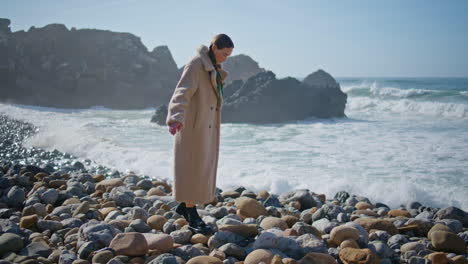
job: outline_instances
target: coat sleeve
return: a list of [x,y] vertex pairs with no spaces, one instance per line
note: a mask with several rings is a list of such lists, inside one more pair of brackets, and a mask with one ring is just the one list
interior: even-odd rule
[[166,124],[169,125],[176,121],[182,123],[182,125],[185,125],[185,119],[189,104],[192,97],[195,93],[198,88],[198,81],[199,77],[198,68],[196,63],[191,62],[185,66],[181,77],[175,89],[172,97],[169,103],[168,110],[168,115],[166,120]]

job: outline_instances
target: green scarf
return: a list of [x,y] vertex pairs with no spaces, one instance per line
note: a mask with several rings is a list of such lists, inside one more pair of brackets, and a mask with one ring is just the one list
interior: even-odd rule
[[216,60],[214,54],[210,48],[208,54],[214,66],[216,73],[217,90],[221,98],[223,97],[223,89],[224,87],[222,77],[220,73],[219,72],[218,67],[220,67],[217,63],[216,65]]

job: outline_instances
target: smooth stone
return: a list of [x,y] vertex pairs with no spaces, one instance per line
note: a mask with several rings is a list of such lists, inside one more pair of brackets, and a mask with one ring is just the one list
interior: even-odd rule
[[45,204],[49,204],[54,205],[56,202],[59,196],[59,192],[55,189],[48,189],[48,190],[41,194],[40,197],[41,199]]
[[441,231],[435,231],[431,233],[431,240],[432,244],[436,250],[444,251],[449,252],[453,252],[459,254],[466,254],[466,244],[464,240],[455,234],[451,232]]
[[359,231],[352,227],[343,225],[333,228],[330,234],[330,240],[337,245],[340,245],[344,240],[351,239],[357,241],[359,238]]
[[90,207],[90,206],[89,202],[85,201],[84,201],[75,209],[72,215],[74,217],[75,217],[79,214],[85,214],[89,211]]
[[128,227],[134,228],[133,229],[137,232],[144,233],[149,232],[153,229],[145,223],[142,219],[136,219],[131,222]]
[[99,211],[103,217],[104,218],[106,218],[109,214],[110,213],[114,211],[118,211],[119,210],[115,207],[106,207],[99,209]]
[[101,174],[96,174],[98,175],[93,175],[92,177],[95,182],[100,182],[106,179],[105,175]]
[[287,204],[291,202],[296,201],[300,203],[300,207],[302,211],[303,210],[311,208],[315,206],[317,206],[317,202],[309,191],[310,190],[303,189],[301,190],[295,190],[284,193],[280,195],[279,200],[284,203]]
[[387,242],[391,236],[388,233],[388,232],[380,230],[378,230],[369,234],[369,240],[372,241],[376,240],[381,241],[387,243]]
[[425,249],[426,248],[424,244],[418,241],[416,242],[411,242],[405,243],[401,246],[400,250],[403,254],[409,251],[413,251],[418,252]]
[[53,232],[55,232],[63,228],[63,224],[61,222],[49,220],[39,220],[37,223],[37,228],[41,231],[50,230]]
[[356,241],[352,239],[345,239],[347,240],[343,240],[340,245],[339,245],[341,249],[349,247],[352,248],[358,249],[360,248]]
[[192,233],[190,230],[186,229],[187,230],[180,230],[174,231],[170,233],[170,236],[173,237],[175,243],[182,244],[184,244],[189,243],[192,235]]
[[229,213],[226,207],[218,207],[220,208],[215,208],[211,210],[211,214],[216,218],[219,219],[224,217],[228,215]]
[[132,232],[130,233],[120,233],[115,236],[110,243],[109,247],[115,250],[116,255],[137,256],[147,255],[149,248],[145,237],[142,233]]
[[437,223],[431,228],[427,234],[427,236],[430,240],[433,232],[438,231],[453,232],[449,227],[443,224]]
[[72,264],[77,258],[77,257],[72,251],[68,250],[65,250],[61,253],[58,264]]
[[321,232],[311,225],[301,222],[297,222],[297,223],[293,225],[291,229],[295,229],[299,236],[306,234],[311,234],[317,237],[321,237]]
[[287,224],[288,228],[290,228],[296,223],[300,221],[300,219],[298,217],[290,215],[284,215],[286,216],[282,216],[281,219]]
[[145,233],[143,234],[147,242],[149,250],[156,250],[159,252],[164,253],[168,252],[173,249],[174,245],[174,240],[172,236],[165,234],[159,234]]
[[394,251],[385,243],[379,241],[375,241],[371,243],[369,243],[368,248],[370,249],[379,256],[380,259],[384,259],[389,258],[393,255]]
[[314,227],[319,230],[322,234],[329,234],[333,228],[337,227],[339,225],[335,222],[331,222],[326,218],[322,218],[318,220],[313,222],[312,225]]
[[196,234],[191,237],[190,243],[195,244],[201,243],[202,244],[207,244],[208,242],[208,237],[204,236],[206,235],[200,234]]
[[274,217],[265,217],[260,224],[260,227],[266,230],[273,228],[278,228],[284,231],[285,230],[289,227],[288,226],[286,222],[280,218]]
[[305,254],[310,253],[323,253],[327,252],[327,248],[325,243],[323,239],[315,236],[311,234],[305,234],[300,236],[295,239],[298,244],[303,248],[302,250]]
[[359,218],[355,220],[354,221],[354,222],[364,227],[368,233],[371,229],[383,230],[388,232],[389,234],[394,235],[399,233],[398,230],[392,222],[385,220],[379,219],[363,218]]
[[235,233],[228,231],[223,230],[216,232],[214,235],[209,238],[208,245],[210,249],[217,248],[227,243],[234,243],[239,245],[241,243],[245,240],[245,237],[239,235]]
[[409,212],[405,210],[393,209],[395,210],[390,210],[387,214],[388,216],[393,217],[404,217],[411,218],[411,216],[410,212]]
[[175,255],[177,258],[177,256],[181,258],[186,261],[197,256],[200,256],[205,255],[201,250],[193,246],[189,245],[183,245],[183,246],[175,248],[171,253]]
[[349,248],[345,248],[340,251],[339,256],[343,263],[357,263],[376,264],[380,264],[380,260],[378,256],[369,249],[359,249]]
[[100,249],[99,245],[97,243],[90,241],[89,242],[85,242],[85,243],[81,245],[77,253],[78,258],[83,259],[88,259],[88,258],[91,254],[91,253]]
[[206,256],[198,256],[189,260],[186,264],[222,264],[223,262],[217,258],[216,257]]
[[163,196],[167,195],[164,191],[159,188],[155,187],[152,188],[148,190],[150,191],[147,192],[147,196]]
[[257,249],[248,254],[244,261],[244,264],[259,264],[260,262],[269,263],[270,263],[274,256],[272,252],[268,250],[262,249]]
[[38,216],[36,214],[32,214],[34,215],[23,216],[20,221],[20,227],[22,228],[31,229],[36,227],[37,225],[38,220]]
[[242,260],[246,257],[246,253],[244,249],[241,247],[233,243],[227,243],[225,244],[218,249],[223,252],[224,252],[226,256],[231,256],[236,258],[237,259]]
[[452,257],[451,260],[453,263],[454,264],[468,264],[468,262],[467,258],[461,255],[457,255],[459,256]]
[[52,249],[49,246],[42,242],[32,242],[20,251],[19,255],[26,256],[34,257],[38,257],[41,256],[46,258],[52,253]]
[[453,232],[459,234],[457,233],[463,232],[463,225],[459,220],[453,219],[443,219],[439,221],[441,222],[450,228]]
[[262,232],[255,240],[253,245],[253,249],[273,249],[277,247],[280,237],[270,232]]
[[118,206],[123,207],[129,207],[133,206],[133,201],[136,196],[133,192],[129,190],[122,186],[122,187],[113,188],[109,195],[109,198],[115,201]]
[[372,209],[373,207],[372,205],[366,202],[361,201],[361,202],[356,203],[355,207],[357,210],[361,210]]
[[144,179],[137,182],[136,186],[145,190],[148,190],[152,188],[153,186],[153,185],[152,181],[147,179]]
[[167,253],[166,253],[158,256],[149,262],[147,263],[150,264],[179,264],[179,263],[174,255]]
[[93,264],[105,264],[109,262],[114,256],[113,252],[109,250],[106,250],[99,252],[93,256],[92,261]]
[[11,233],[5,233],[1,235],[0,236],[0,256],[6,253],[11,252],[17,252],[23,248],[23,239],[19,235]]
[[363,215],[373,217],[377,217],[381,216],[377,213],[373,211],[369,210],[365,209],[367,210],[357,210],[353,212],[353,216],[356,215]]
[[20,227],[14,222],[8,219],[0,219],[0,230],[5,233],[12,233],[20,235],[21,233]]
[[335,264],[337,263],[335,259],[336,258],[334,258],[328,254],[320,253],[307,253],[300,261],[299,259],[299,264],[317,263],[318,264]]
[[107,192],[111,191],[114,188],[121,186],[125,185],[124,184],[120,179],[114,178],[116,179],[107,179],[103,180],[96,184],[95,189],[100,191]]
[[248,238],[252,238],[258,235],[258,230],[254,224],[243,224],[239,225],[223,225],[218,227],[218,230],[223,231],[228,231],[239,235]]
[[50,182],[49,180],[48,186],[51,188],[57,189],[61,187],[62,185],[66,186],[67,184],[68,183],[64,180],[51,180]]
[[126,214],[129,215],[129,219],[132,220],[141,219],[141,220],[146,222],[148,220],[149,216],[148,212],[145,209],[136,207],[129,210],[131,211]]
[[256,218],[260,216],[261,215],[267,215],[267,212],[264,206],[256,200],[251,198],[245,197],[240,197],[235,200],[235,204],[238,209],[240,214],[244,217],[251,217]]
[[101,222],[95,221],[90,221],[80,227],[79,232],[79,239],[78,244],[88,241],[93,241],[99,244],[103,247],[107,247],[119,231],[114,227],[112,225]]
[[436,214],[437,219],[454,219],[458,220],[462,223],[464,227],[468,227],[468,213],[461,209],[456,207],[448,207],[438,211]]
[[224,198],[236,198],[240,197],[241,194],[239,192],[233,191],[224,191],[226,192],[222,192],[221,195]]
[[32,205],[32,208],[33,206],[36,213],[38,216],[42,216],[43,217],[47,215],[47,213],[46,206],[44,204],[38,203],[36,203]]
[[11,207],[15,207],[13,208],[20,207],[26,199],[25,192],[23,189],[17,186],[13,186],[8,192],[6,196],[6,203]]
[[435,252],[426,256],[426,258],[432,261],[432,263],[437,264],[446,264],[450,263],[448,258],[447,257],[445,253],[439,252]]

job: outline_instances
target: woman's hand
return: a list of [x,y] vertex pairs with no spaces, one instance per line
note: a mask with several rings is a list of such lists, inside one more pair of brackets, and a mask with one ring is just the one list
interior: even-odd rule
[[182,129],[182,124],[179,122],[174,122],[169,125],[169,132],[173,135],[174,135],[179,131]]

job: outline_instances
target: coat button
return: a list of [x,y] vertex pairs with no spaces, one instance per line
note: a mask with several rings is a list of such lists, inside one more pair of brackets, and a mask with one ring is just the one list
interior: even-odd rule
[[209,128],[211,128],[211,125],[209,125]]
[[213,110],[213,107],[211,107],[211,110]]
[[217,109],[216,107],[216,111],[219,111],[218,107]]

